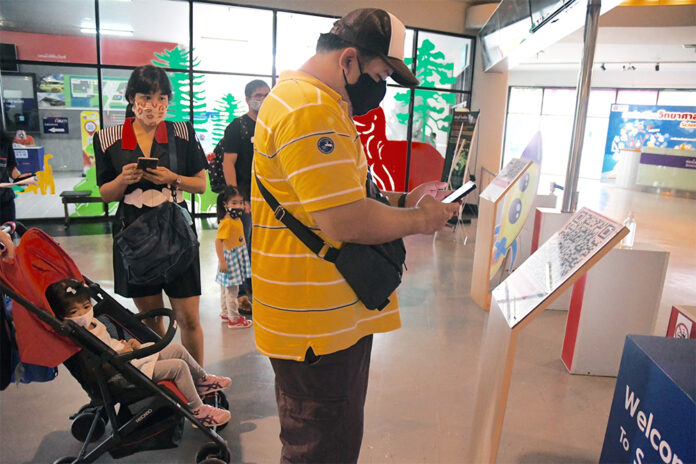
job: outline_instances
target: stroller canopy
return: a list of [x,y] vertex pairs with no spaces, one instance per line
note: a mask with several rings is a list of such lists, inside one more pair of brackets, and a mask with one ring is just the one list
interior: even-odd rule
[[51,284],[62,279],[71,278],[83,281],[82,275],[76,265],[63,249],[47,233],[35,228],[27,230],[16,249],[14,263],[0,261],[0,280],[8,287],[33,304],[37,308],[26,308],[15,301],[13,307],[13,316],[20,359],[24,362],[49,367],[56,367],[81,349],[69,339],[58,334],[54,329],[34,315],[36,311],[41,310],[53,315],[45,296],[45,290]]

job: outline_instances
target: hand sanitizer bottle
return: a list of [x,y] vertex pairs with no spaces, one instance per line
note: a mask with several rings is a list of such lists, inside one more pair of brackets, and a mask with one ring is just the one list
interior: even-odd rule
[[621,246],[623,248],[632,248],[634,243],[636,228],[636,222],[633,215],[630,210],[628,217],[624,220],[623,224],[629,231],[627,235],[622,239]]

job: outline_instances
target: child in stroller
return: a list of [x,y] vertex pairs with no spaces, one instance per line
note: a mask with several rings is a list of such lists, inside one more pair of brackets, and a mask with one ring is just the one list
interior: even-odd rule
[[[194,415],[205,426],[219,426],[228,422],[231,416],[229,411],[205,404],[201,401],[201,396],[228,388],[231,384],[231,378],[206,373],[182,345],[172,343],[159,352],[140,359],[132,359],[131,363],[154,381],[169,380],[174,382],[187,400]],[[49,285],[46,291],[46,298],[56,317],[60,320],[68,319],[83,327],[96,336],[119,354],[141,349],[142,345],[133,337],[127,341],[114,339],[109,334],[105,325],[94,317],[89,288],[81,281],[74,279],[64,279]]]
[[[0,246],[0,292],[13,300],[11,324],[16,335],[13,341],[22,362],[51,368],[63,364],[89,396],[90,402],[72,417],[71,434],[83,444],[77,456],[68,456],[58,459],[54,463],[91,463],[107,452],[115,459],[147,450],[158,450],[176,447],[182,439],[184,420],[188,421],[211,441],[200,447],[194,461],[199,464],[230,463],[231,456],[226,441],[216,432],[226,425],[209,427],[196,417],[189,406],[190,401],[170,379],[155,382],[132,363],[165,349],[175,336],[177,325],[172,310],[161,308],[141,314],[134,314],[82,274],[73,261],[55,240],[39,229],[26,230],[17,223],[16,235],[22,238],[16,248],[4,233],[0,237],[4,250]],[[93,333],[73,320],[56,318],[46,296],[46,289],[52,284],[67,277],[87,285],[95,317],[107,327],[109,335],[117,340],[137,339],[141,348],[124,353],[118,353]],[[169,320],[166,332],[162,338],[149,328],[143,320],[154,317],[163,317]],[[204,403],[226,410],[229,405],[223,391],[205,395]],[[129,341],[130,348],[138,345]]]

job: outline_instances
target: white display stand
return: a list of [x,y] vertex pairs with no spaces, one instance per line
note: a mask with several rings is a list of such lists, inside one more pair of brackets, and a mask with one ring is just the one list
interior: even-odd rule
[[[552,209],[556,208],[558,197],[553,194],[549,194],[543,195],[537,194],[532,208],[532,212],[528,216],[517,238],[517,255],[515,259],[515,263],[512,269],[515,269],[531,255],[532,239],[533,240],[535,220],[536,216],[535,211],[539,208],[543,208]],[[548,238],[559,229],[562,223],[557,228],[545,237]]]
[[634,150],[622,149],[619,154],[620,159],[616,167],[616,186],[621,188],[632,189],[636,188],[636,182],[638,170],[640,163],[641,152],[638,150]]
[[[569,220],[573,213],[566,213],[554,208],[536,208],[533,220],[534,222],[531,244],[531,254],[544,243],[564,225]],[[563,293],[549,305],[548,309],[557,310],[568,310],[570,305],[571,289]]]
[[669,253],[652,245],[640,243],[630,249],[614,248],[583,277],[573,287],[561,359],[570,373],[603,376],[617,376],[626,334],[651,335],[661,298],[669,257]]
[[486,333],[482,341],[471,436],[468,449],[467,463],[494,463],[498,452],[519,333],[560,294],[569,288],[616,245],[629,231],[622,225],[583,207],[555,234],[541,246],[492,292]]

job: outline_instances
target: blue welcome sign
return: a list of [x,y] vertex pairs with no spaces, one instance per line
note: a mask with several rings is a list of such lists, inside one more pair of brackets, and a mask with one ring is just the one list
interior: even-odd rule
[[599,463],[649,463],[684,464],[696,462],[696,339],[679,339],[660,337],[630,335],[626,338],[610,414]]

